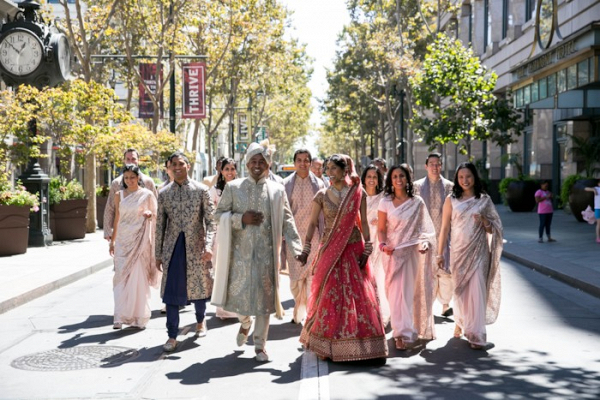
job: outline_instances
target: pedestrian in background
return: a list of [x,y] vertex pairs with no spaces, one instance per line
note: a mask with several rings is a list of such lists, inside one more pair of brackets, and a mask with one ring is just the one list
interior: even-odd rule
[[157,208],[157,202],[153,193],[147,189],[139,187],[138,183],[140,171],[138,166],[129,163],[123,170],[123,184],[124,188],[114,195],[115,213],[114,226],[109,251],[114,258],[114,268],[115,274],[113,279],[114,305],[114,329],[121,329],[123,324],[130,325],[142,329],[146,327],[151,315],[149,304],[150,294],[150,287],[156,287],[160,276],[155,267],[154,252],[155,219]]
[[213,285],[213,279],[210,273],[212,252],[212,245],[215,226],[213,219],[214,207],[206,186],[187,177],[190,166],[189,160],[182,152],[175,152],[169,158],[175,180],[159,192],[156,231],[156,247],[155,251],[157,268],[162,272],[164,268],[161,289],[161,296],[166,306],[168,339],[162,348],[168,352],[175,350],[177,344],[176,340],[179,328],[179,308],[186,305],[189,301],[195,305],[196,327],[195,332],[198,337],[206,336],[207,328],[205,318],[206,302],[211,296]]
[[386,160],[383,158],[376,158],[375,160],[374,158],[373,164],[380,170],[384,177],[384,180],[386,176],[388,171],[387,164]]
[[538,231],[539,237],[538,242],[543,244],[543,236],[544,228],[546,233],[548,242],[555,242],[556,240],[551,237],[551,226],[553,215],[552,194],[549,190],[549,182],[545,180],[540,183],[541,188],[536,191],[534,196],[537,204],[537,210],[539,217],[539,226]]
[[[453,185],[452,181],[446,179],[441,175],[442,167],[442,155],[439,153],[430,153],[427,157],[425,162],[426,176],[414,182],[415,195],[421,196],[426,206],[435,228],[437,238],[441,229],[442,221],[443,207],[445,199],[451,193]],[[436,268],[436,272],[434,276],[434,295],[442,305],[442,316],[447,317],[451,316],[453,312],[450,303],[452,299],[453,287],[450,266],[450,240],[448,240],[443,251],[445,261],[443,268]]]
[[[216,210],[226,184],[237,178],[237,167],[235,161],[231,158],[224,158],[221,160],[220,169],[216,184],[210,188],[209,193],[214,204],[215,210]],[[233,318],[237,318],[237,314],[232,312],[225,311],[222,307],[216,306],[216,317],[222,319]],[[218,246],[217,240],[213,240],[213,255],[212,260],[213,266],[216,265],[217,246]]]
[[[284,179],[285,190],[300,238],[305,238],[309,226],[312,207],[312,201],[316,193],[326,185],[311,170],[312,155],[308,149],[299,149],[295,151],[293,160],[296,171]],[[301,324],[306,316],[312,278],[311,274],[305,273],[306,269],[293,255],[286,252],[286,260],[290,281],[290,287],[294,300],[292,323]],[[318,234],[314,235],[310,245],[317,248],[323,228],[323,222],[320,218],[318,229]],[[307,264],[312,265],[314,254],[308,259]]]
[[385,273],[382,261],[382,254],[379,248],[379,243],[377,230],[378,224],[378,210],[379,204],[384,195],[384,182],[382,173],[375,165],[371,164],[363,172],[361,179],[362,183],[367,195],[367,220],[369,225],[370,237],[373,242],[373,251],[369,258],[369,262],[376,282],[382,319],[384,326],[387,326],[390,320],[390,308],[385,289]]
[[267,140],[260,143],[253,142],[248,147],[246,155],[246,165],[249,175],[246,179],[237,179],[228,183],[223,192],[215,216],[218,221],[218,249],[215,276],[216,280],[212,303],[228,311],[237,313],[241,324],[236,339],[236,344],[241,347],[247,342],[253,316],[255,316],[255,324],[253,336],[257,362],[268,362],[269,358],[266,349],[270,318],[270,314],[274,313],[278,319],[282,319],[284,311],[280,301],[279,290],[279,273],[282,238],[284,238],[289,254],[300,255],[302,246],[283,185],[277,183],[270,178],[269,171],[275,149]]
[[[323,213],[325,222],[324,234],[311,272],[314,273],[307,319],[299,339],[307,350],[314,351],[320,358],[328,358],[334,361],[351,361],[386,357],[388,353],[383,323],[380,313],[374,279],[367,259],[373,250],[366,213],[366,194],[354,169],[350,157],[343,155],[332,155],[327,165],[327,171],[331,184],[327,189],[320,190],[314,198],[310,223],[305,240],[306,244],[311,243],[318,226],[320,213]],[[311,247],[305,245],[300,261],[305,263],[311,251]],[[360,227],[358,223],[360,215]]]
[[[104,214],[103,224],[104,238],[110,242],[111,240],[115,215],[115,208],[114,204],[115,194],[119,191],[124,189],[123,182],[123,175],[121,175],[114,179],[111,183]],[[123,165],[127,165],[132,164],[138,166],[139,162],[139,153],[134,148],[129,148],[124,152]],[[139,186],[147,189],[154,193],[156,198],[158,194],[154,182],[150,177],[139,172]]]
[[388,171],[385,187],[385,197],[381,200],[378,210],[378,232],[380,250],[384,253],[383,261],[386,274],[385,287],[391,310],[391,323],[396,350],[404,350],[414,345],[418,339],[433,340],[435,336],[432,310],[434,287],[434,256],[436,249],[436,234],[434,226],[423,200],[414,194],[410,170],[403,164],[394,166]]
[[600,243],[600,180],[598,178],[596,186],[592,188],[586,187],[584,191],[589,191],[594,193],[594,204],[596,224],[596,243]]
[[313,157],[311,161],[311,165],[310,169],[311,171],[315,176],[323,181],[325,185],[325,187],[329,186],[329,178],[325,175],[324,174],[324,169],[325,161],[322,159],[318,157]]
[[225,159],[225,156],[221,156],[216,160],[215,164],[215,168],[216,174],[208,176],[204,178],[202,183],[208,187],[209,188],[213,187],[216,183],[220,174],[223,159]]
[[458,166],[455,174],[452,195],[446,198],[444,205],[441,230],[438,241],[437,263],[441,268],[445,263],[443,251],[447,241],[449,232],[451,242],[450,261],[454,286],[454,314],[456,323],[454,337],[459,338],[464,334],[473,349],[483,349],[487,342],[486,325],[494,322],[497,318],[501,299],[500,280],[500,260],[503,246],[502,225],[495,207],[489,196],[483,191],[482,184],[474,164],[466,161]]
[[167,159],[165,162],[165,172],[167,176],[165,181],[157,188],[158,193],[159,192],[170,183],[173,182],[173,174],[171,169],[170,168],[170,161]]

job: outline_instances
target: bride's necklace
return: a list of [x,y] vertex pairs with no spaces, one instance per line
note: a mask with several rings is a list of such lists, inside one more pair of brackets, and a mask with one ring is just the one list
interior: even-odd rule
[[348,186],[343,186],[341,190],[339,190],[332,185],[331,188],[333,193],[337,195],[337,197],[341,200],[342,198],[348,190]]

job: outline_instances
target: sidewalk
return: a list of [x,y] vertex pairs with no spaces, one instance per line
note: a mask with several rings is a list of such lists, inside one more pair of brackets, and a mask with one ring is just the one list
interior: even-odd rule
[[[538,217],[536,213],[513,213],[506,206],[496,205],[503,223],[505,243],[503,256],[600,298],[600,245],[595,243],[594,226],[576,221],[572,215],[568,215],[561,210],[555,212],[552,227],[552,235],[558,241],[554,243],[537,243]],[[86,235],[85,239],[62,242],[56,242],[51,246],[44,248],[28,248],[26,254],[8,257],[0,257],[0,314],[12,309],[102,269],[112,267],[112,259],[109,255],[107,242],[103,238],[103,232],[100,230],[95,233]]]

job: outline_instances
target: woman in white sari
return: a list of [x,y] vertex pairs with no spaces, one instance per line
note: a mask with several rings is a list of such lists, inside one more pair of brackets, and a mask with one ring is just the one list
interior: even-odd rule
[[[443,249],[450,231],[451,239],[450,263],[455,291],[455,309],[454,313],[456,324],[454,335],[457,339],[464,333],[472,349],[483,349],[486,345],[486,324],[491,324],[497,319],[501,297],[499,264],[503,246],[502,237],[502,225],[498,214],[489,196],[483,192],[481,181],[474,165],[468,161],[459,165],[455,174],[453,192],[446,198],[443,209],[442,225],[439,237],[439,249]],[[443,267],[444,257],[438,249],[437,264]]]
[[123,181],[125,189],[118,192],[115,197],[115,214],[114,229],[109,251],[114,258],[114,266],[115,274],[113,279],[114,305],[114,329],[121,329],[124,323],[144,330],[151,315],[149,304],[151,286],[157,287],[160,275],[155,266],[154,249],[154,243],[155,225],[153,220],[156,216],[157,204],[156,198],[152,192],[138,186],[139,174],[139,168],[135,165],[126,165],[123,174]]
[[[216,184],[210,188],[209,193],[216,209],[226,184],[227,183],[237,178],[237,170],[235,161],[230,158],[223,158],[221,162],[221,167],[219,171]],[[237,318],[237,314],[235,313],[223,310],[222,307],[217,307],[215,316],[222,320],[228,318]],[[213,265],[216,265],[217,242],[216,239],[213,243]]]
[[431,340],[435,337],[432,310],[434,287],[434,261],[432,256],[436,250],[435,228],[423,200],[413,193],[412,179],[409,167],[403,164],[394,166],[387,172],[385,190],[386,195],[379,204],[378,225],[379,248],[383,253],[383,263],[386,275],[385,287],[391,310],[391,323],[396,348],[401,351],[414,344],[418,339]]
[[384,326],[387,326],[390,320],[390,308],[385,291],[385,273],[382,262],[382,255],[379,246],[377,231],[379,203],[384,196],[383,188],[384,184],[383,179],[383,173],[374,165],[372,164],[365,168],[360,179],[367,194],[367,217],[371,240],[373,240],[373,251],[369,259],[372,272],[375,278],[380,306],[381,315]]

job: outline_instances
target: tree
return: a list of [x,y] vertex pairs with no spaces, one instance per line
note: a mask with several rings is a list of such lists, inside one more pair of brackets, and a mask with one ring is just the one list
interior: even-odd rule
[[490,140],[501,145],[512,142],[514,135],[519,135],[519,115],[506,100],[499,99],[492,93],[496,84],[497,74],[487,69],[473,53],[472,49],[464,47],[460,41],[451,39],[443,34],[438,34],[437,39],[430,45],[421,69],[410,81],[414,98],[413,115],[411,122],[413,128],[431,148],[450,142],[458,145],[461,152],[470,156],[471,144],[473,140]]

